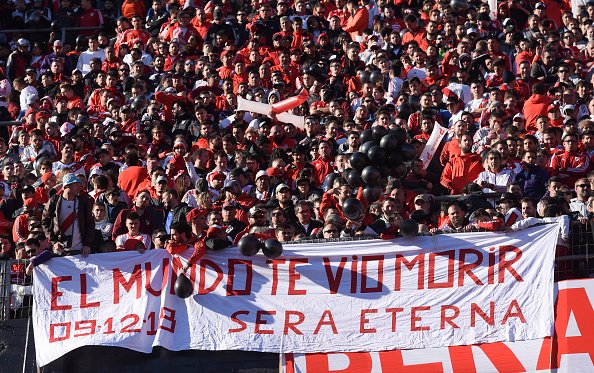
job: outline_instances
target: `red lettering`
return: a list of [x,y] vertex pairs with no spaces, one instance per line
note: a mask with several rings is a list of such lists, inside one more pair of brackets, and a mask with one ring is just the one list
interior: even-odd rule
[[139,299],[141,296],[142,283],[141,270],[141,264],[135,265],[129,281],[126,281],[125,277],[118,268],[113,268],[114,294],[114,304],[119,304],[120,300],[120,285],[122,285],[125,291],[129,292],[134,284],[136,284],[136,299]]
[[51,305],[50,310],[55,311],[72,309],[72,305],[58,305],[58,298],[63,295],[64,292],[58,291],[58,283],[65,281],[72,281],[72,276],[59,276],[57,277],[53,277],[51,281],[52,281],[51,289]]
[[493,301],[489,302],[489,312],[489,316],[481,309],[479,305],[475,303],[471,303],[471,327],[475,327],[476,316],[477,314],[489,325],[494,325],[495,302]]
[[[483,255],[480,251],[473,249],[461,249],[459,256],[458,281],[458,286],[460,287],[464,286],[464,275],[466,274],[478,285],[483,285],[483,282],[471,271],[480,266],[483,260]],[[476,257],[473,262],[466,263],[466,258],[468,255],[472,255]]]
[[402,312],[405,310],[402,308],[396,307],[398,308],[386,308],[386,312],[392,314],[392,332],[396,332],[397,324],[397,313]]
[[414,373],[421,373],[430,372],[434,373],[443,372],[443,366],[441,362],[417,364],[411,365],[404,365],[404,362],[401,350],[395,350],[393,351],[385,351],[379,352],[381,367],[382,372]]
[[[331,326],[333,333],[334,334],[338,334],[337,329],[335,324],[333,318],[332,314],[330,310],[325,310],[322,315],[319,322],[316,327],[313,334],[315,335],[318,334],[322,326],[327,325]],[[327,321],[324,319],[328,318],[328,320]]]
[[[454,283],[454,274],[455,250],[451,250],[438,253],[429,253],[429,262],[428,285],[428,289],[447,288],[453,287]],[[435,275],[436,258],[441,256],[446,256],[448,261],[447,272],[447,281],[440,283],[436,282]]]
[[[79,321],[75,322],[75,326],[74,328],[75,332],[72,337],[79,337],[84,336],[91,335],[95,334],[96,330],[96,320],[81,320],[83,321]],[[80,334],[76,334],[76,332],[81,332]]]
[[267,260],[267,263],[272,265],[273,272],[272,275],[272,284],[271,295],[277,295],[278,281],[278,266],[279,264],[283,264],[287,261],[284,259],[277,259],[275,260]]
[[[455,306],[451,305],[442,305],[441,308],[440,329],[444,329],[446,324],[446,323],[452,327],[455,328],[460,328],[457,324],[452,321],[459,316],[460,312],[459,308]],[[449,316],[445,314],[448,311],[453,311],[453,314]]]
[[[62,341],[70,338],[71,328],[71,324],[72,323],[69,322],[65,323],[58,323],[50,324],[50,330],[49,341],[50,343]],[[60,336],[56,336],[56,328],[65,328],[64,330],[64,334]]]
[[430,330],[430,326],[417,326],[417,322],[419,322],[422,320],[421,316],[417,316],[417,312],[420,311],[427,311],[431,309],[431,307],[429,306],[420,306],[418,307],[412,307],[411,310],[411,331],[417,331]]
[[369,322],[370,321],[366,316],[367,313],[376,313],[379,311],[376,309],[362,309],[361,311],[360,324],[360,333],[375,333],[377,329],[373,328],[366,328],[366,326]]
[[87,281],[86,274],[80,274],[80,284],[81,288],[80,297],[80,308],[91,308],[98,307],[100,306],[100,302],[87,303],[87,294],[88,296],[87,288]]
[[[215,290],[218,285],[219,285],[223,278],[223,272],[221,268],[214,262],[210,260],[206,259],[200,259],[199,270],[198,294],[201,295],[207,294]],[[213,282],[208,288],[205,284],[206,280],[206,270],[208,265],[213,270],[212,272],[216,273],[216,277]]]
[[[527,371],[512,350],[503,343],[500,342],[496,343],[487,343],[475,346],[481,349],[493,364],[497,372],[523,372]],[[448,348],[453,372],[460,372],[473,373],[477,372],[472,346],[452,346]]]
[[323,263],[328,281],[330,292],[330,294],[336,294],[339,288],[343,272],[347,261],[347,257],[341,257],[341,260],[336,271],[336,275],[334,276],[331,269],[330,262],[329,258],[325,257],[323,259]]
[[[362,256],[361,281],[361,293],[369,293],[382,292],[383,282],[383,269],[384,255],[376,255],[374,256]],[[377,285],[374,287],[368,287],[367,284],[368,277],[367,274],[367,265],[368,261],[378,261],[377,278]]]
[[[314,371],[317,373],[331,373],[343,372],[347,373],[352,372],[371,372],[372,368],[372,362],[371,355],[366,352],[358,352],[354,353],[333,353],[305,354],[306,364],[308,371]],[[343,355],[347,357],[349,362],[349,365],[343,369],[338,370],[330,364],[332,356]]]
[[289,264],[289,280],[288,295],[305,295],[307,290],[297,289],[295,288],[296,284],[296,281],[300,279],[301,275],[294,268],[299,264],[304,264],[308,263],[308,258],[297,258],[295,259],[290,259]]
[[234,333],[243,331],[247,329],[247,324],[243,321],[239,319],[238,318],[239,315],[249,315],[249,311],[245,310],[240,310],[242,311],[237,311],[232,314],[231,317],[231,321],[232,321],[239,325],[239,327],[237,328],[232,328],[227,331],[230,333]]
[[357,287],[358,279],[357,281],[358,271],[358,257],[356,256],[352,256],[351,267],[351,282],[350,293],[354,295],[357,291]]
[[[559,368],[562,356],[568,354],[575,354],[582,353],[589,354],[591,361],[594,361],[594,328],[591,327],[594,323],[594,309],[592,306],[592,301],[584,288],[561,289],[558,294],[556,303],[555,336],[553,340],[549,338],[543,342],[536,370],[543,369]],[[575,336],[567,336],[567,330],[571,314],[573,314],[581,335]],[[554,357],[552,363],[550,357],[551,353]]]
[[163,276],[161,282],[161,287],[158,289],[154,289],[151,282],[152,268],[152,262],[145,262],[145,288],[151,295],[156,296],[160,296],[163,288],[167,282],[168,276],[168,271],[164,271],[167,265],[164,261],[169,259],[164,257],[162,269]]
[[511,302],[501,323],[501,326],[505,324],[509,318],[514,317],[518,317],[522,323],[526,323],[525,317],[524,316],[521,310],[517,300],[513,299]]
[[416,256],[409,262],[403,255],[396,255],[395,268],[395,284],[394,291],[401,291],[401,263],[411,272],[415,266],[418,265],[418,277],[418,289],[420,290],[424,289],[424,279],[425,267],[424,254],[420,254]]
[[[285,310],[285,316],[284,335],[288,334],[289,329],[293,331],[295,334],[299,335],[303,335],[303,333],[299,330],[298,330],[296,326],[301,324],[305,320],[305,316],[302,312],[289,310]],[[298,318],[298,320],[294,322],[290,321],[290,319],[292,315],[296,315]]]
[[[512,266],[515,263],[522,257],[522,252],[519,248],[512,246],[500,246],[499,251],[498,280],[500,284],[504,282],[505,272],[506,270],[514,277],[517,282],[523,282],[523,279]],[[511,252],[515,253],[515,257],[509,261],[505,259],[506,254]]]
[[[228,259],[228,267],[227,284],[226,289],[227,291],[226,296],[248,295],[251,293],[252,281],[253,273],[251,260],[237,259]],[[241,290],[234,289],[235,275],[235,266],[239,264],[245,265],[245,288]]]
[[276,311],[267,311],[259,310],[256,312],[255,329],[255,333],[258,334],[274,334],[273,330],[260,329],[260,325],[266,325],[268,324],[267,320],[262,317],[269,315],[270,316],[274,316],[276,313]]

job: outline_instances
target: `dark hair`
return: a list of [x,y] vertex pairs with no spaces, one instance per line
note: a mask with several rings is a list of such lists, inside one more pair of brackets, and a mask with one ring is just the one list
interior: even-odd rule
[[170,231],[175,230],[180,233],[185,233],[188,238],[190,237],[191,233],[192,233],[191,228],[186,222],[181,221],[179,222],[172,223],[170,227]]
[[130,212],[126,218],[126,220],[136,220],[141,221],[141,215],[134,211],[132,212]]

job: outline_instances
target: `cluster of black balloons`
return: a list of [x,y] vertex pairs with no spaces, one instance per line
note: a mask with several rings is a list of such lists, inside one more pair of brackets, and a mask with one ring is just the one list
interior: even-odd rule
[[382,73],[378,70],[376,70],[372,72],[371,73],[365,70],[360,73],[359,78],[362,84],[369,83],[373,83],[371,84],[376,85],[381,82],[383,83],[384,81],[384,77]]
[[244,235],[239,241],[237,246],[241,254],[247,256],[253,256],[257,254],[261,249],[264,255],[269,258],[274,259],[282,255],[283,250],[283,246],[281,242],[274,238],[270,238],[262,242],[259,239],[252,235]]
[[406,168],[403,162],[413,160],[417,154],[414,146],[406,142],[407,134],[405,130],[400,128],[390,130],[382,126],[374,126],[370,129],[364,130],[360,136],[361,145],[358,152],[354,152],[349,158],[351,169],[345,170],[347,182],[354,188],[364,187],[363,195],[368,202],[372,203],[378,200],[381,194],[383,183],[387,177],[402,178],[406,173]]

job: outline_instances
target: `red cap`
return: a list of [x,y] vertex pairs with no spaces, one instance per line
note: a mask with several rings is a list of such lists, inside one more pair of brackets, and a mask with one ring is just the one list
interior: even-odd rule
[[223,231],[223,228],[219,226],[212,226],[207,230],[206,234],[206,238],[214,238],[219,232]]
[[214,179],[214,178],[222,176],[225,178],[227,178],[226,177],[225,173],[219,170],[213,172],[207,176],[207,180],[210,184]]
[[26,112],[24,116],[27,117],[28,115],[36,113],[36,110],[31,107],[26,111]]
[[271,167],[267,169],[267,172],[268,176],[273,177],[279,177],[280,175],[280,169],[275,167]]
[[206,216],[208,214],[209,210],[205,209],[195,208],[186,214],[186,221],[190,223],[192,221],[202,216]]
[[547,112],[553,111],[556,110],[560,110],[560,109],[559,105],[554,104],[550,104],[552,105],[549,105]]
[[42,183],[46,183],[50,179],[53,174],[50,172],[48,172],[43,175],[42,175],[41,179]]
[[51,118],[51,113],[50,113],[43,111],[38,111],[35,117],[38,122],[39,119],[46,118]]
[[140,245],[141,245],[143,250],[146,250],[146,248],[143,242],[144,241],[142,241],[138,239],[129,239],[125,241],[124,246],[124,250],[127,251],[132,251],[137,250],[137,246]]

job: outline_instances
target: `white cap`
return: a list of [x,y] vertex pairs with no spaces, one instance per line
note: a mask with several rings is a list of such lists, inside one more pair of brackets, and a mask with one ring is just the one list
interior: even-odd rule
[[257,172],[255,179],[256,180],[263,176],[269,177],[269,176],[266,171],[267,170],[261,170]]
[[29,46],[30,43],[28,39],[23,38],[19,38],[17,41],[17,44],[20,46]]

